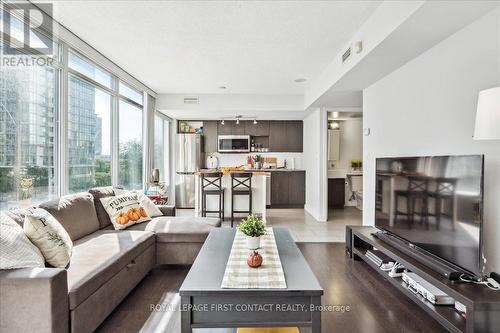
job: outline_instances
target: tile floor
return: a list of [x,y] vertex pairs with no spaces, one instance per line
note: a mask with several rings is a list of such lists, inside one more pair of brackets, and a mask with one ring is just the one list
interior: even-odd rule
[[[319,222],[315,219],[303,209],[268,209],[267,214],[268,224],[273,226],[284,227],[288,228],[292,236],[296,242],[345,242],[345,225],[362,225],[362,212],[353,207],[347,207],[344,209],[329,210],[329,220],[326,222]],[[177,215],[189,216],[194,214],[193,210],[177,210]],[[229,227],[231,222],[225,221],[222,227]]]

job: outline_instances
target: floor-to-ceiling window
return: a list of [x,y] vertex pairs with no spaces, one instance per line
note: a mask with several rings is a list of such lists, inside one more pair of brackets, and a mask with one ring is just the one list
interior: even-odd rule
[[68,143],[68,169],[69,173],[68,182],[69,192],[81,192],[97,186],[108,186],[112,184],[111,177],[111,109],[112,105],[111,82],[111,75],[75,53],[70,51],[68,65],[72,71],[68,78],[68,133],[67,137]]
[[68,146],[69,192],[75,192],[84,191],[96,186],[106,186],[111,185],[111,114],[111,95],[87,82],[70,74],[69,81],[68,135]]
[[158,112],[155,116],[154,124],[155,128],[154,133],[154,168],[159,169],[160,177],[160,181],[166,185],[169,185],[169,159],[168,161],[169,153],[169,122],[167,118]]
[[[19,64],[10,66],[2,66],[0,78],[0,210],[19,206],[29,206],[34,202],[50,199],[57,193],[56,160],[58,143],[56,127],[57,127],[57,62],[55,58],[51,66],[26,66]],[[24,57],[20,54],[13,57]]]
[[119,106],[119,175],[118,173],[119,184],[125,188],[135,189],[139,189],[143,187],[143,153],[142,130],[142,122],[143,112],[140,108],[120,99]]
[[[0,113],[0,209],[23,206],[31,206],[57,196],[87,190],[92,187],[114,185],[139,189],[144,186],[143,164],[144,156],[143,127],[144,91],[154,94],[138,81],[72,35],[69,43],[61,39],[54,45],[51,61],[5,66],[3,57],[13,58],[12,54],[4,54],[6,39],[1,38]],[[13,41],[22,48],[23,29],[27,29],[23,16],[5,15],[0,5],[0,17],[11,21],[11,31],[2,31],[2,37],[9,33],[11,46]],[[41,56],[22,51],[18,56],[36,60]],[[42,41],[51,41],[50,34],[43,33]]]

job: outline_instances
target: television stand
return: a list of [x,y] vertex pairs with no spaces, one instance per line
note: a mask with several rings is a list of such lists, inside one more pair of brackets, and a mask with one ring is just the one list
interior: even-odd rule
[[[500,292],[491,290],[483,285],[452,281],[425,264],[395,247],[372,235],[379,230],[373,227],[352,227],[351,239],[352,249],[350,256],[353,260],[363,261],[376,271],[393,286],[400,291],[402,295],[408,297],[433,318],[449,331],[459,333],[500,332]],[[366,251],[374,247],[396,261],[402,264],[408,269],[464,305],[467,310],[466,316],[461,315],[453,306],[435,305],[428,301],[422,295],[416,295],[409,290],[401,278],[392,278],[369,259],[365,255]]]

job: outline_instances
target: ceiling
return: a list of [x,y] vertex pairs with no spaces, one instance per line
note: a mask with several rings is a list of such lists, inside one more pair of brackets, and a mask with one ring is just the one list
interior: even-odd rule
[[[309,83],[321,72],[382,1],[54,1],[54,18],[128,72],[158,93],[181,93],[268,94],[303,94]],[[298,78],[306,78],[307,82],[299,83],[293,82]],[[228,89],[219,89],[224,85]]]

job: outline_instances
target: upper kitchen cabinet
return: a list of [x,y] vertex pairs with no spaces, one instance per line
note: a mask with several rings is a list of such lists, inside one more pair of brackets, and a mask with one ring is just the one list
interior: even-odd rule
[[269,150],[272,152],[303,152],[303,121],[271,121],[269,129]]
[[253,136],[269,136],[270,129],[270,122],[268,121],[258,121],[255,125],[253,121],[245,121],[245,134],[247,134]]
[[286,152],[287,150],[286,121],[270,121],[269,147],[269,151],[274,152]]
[[223,125],[221,122],[217,122],[218,131],[218,135],[231,135],[232,127],[234,122],[230,121],[225,121],[225,123]]
[[237,125],[235,121],[232,121],[226,120],[224,124],[220,122],[218,122],[218,135],[242,135],[246,134],[245,131],[245,121],[240,121],[239,125],[238,123]]
[[203,125],[204,145],[204,152],[207,153],[212,153],[217,152],[217,144],[218,122],[216,121],[203,121]]
[[303,121],[287,121],[286,124],[287,152],[303,152]]
[[231,134],[234,135],[244,135],[248,133],[245,133],[246,123],[249,121],[240,121],[240,122],[238,125],[236,122],[232,123]]

